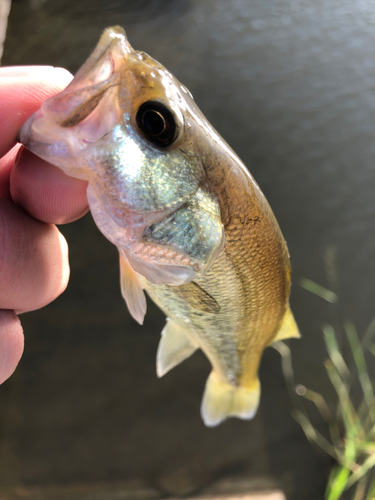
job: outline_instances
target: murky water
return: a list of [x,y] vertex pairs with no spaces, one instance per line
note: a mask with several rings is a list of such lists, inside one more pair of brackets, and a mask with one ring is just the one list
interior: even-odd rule
[[[88,55],[105,26],[123,25],[133,46],[148,53],[161,62],[190,89],[203,112],[249,167],[272,206],[289,245],[293,268],[292,306],[304,339],[291,342],[298,381],[322,393],[329,394],[322,364],[325,354],[320,327],[336,313],[336,309],[302,289],[298,284],[303,276],[328,286],[323,265],[326,248],[336,246],[338,259],[338,284],[342,314],[363,330],[375,314],[375,206],[374,202],[375,170],[375,4],[366,1],[230,0],[111,0],[104,3],[88,0],[13,0],[2,64],[50,64],[76,71]],[[199,402],[209,368],[202,356],[196,355],[159,382],[154,376],[154,356],[164,317],[152,305],[144,328],[137,326],[129,317],[119,294],[116,251],[96,231],[88,217],[62,229],[71,245],[72,278],[68,291],[47,309],[24,316],[27,350],[17,374],[2,389],[10,413],[3,418],[7,437],[4,447],[19,465],[0,470],[2,482],[49,483],[140,478],[165,485],[181,476],[196,491],[219,474],[277,474],[292,499],[321,499],[325,479],[324,458],[314,454],[291,416],[277,353],[269,349],[262,364],[263,397],[261,411],[253,423],[231,421],[214,431],[204,429],[199,418]]]

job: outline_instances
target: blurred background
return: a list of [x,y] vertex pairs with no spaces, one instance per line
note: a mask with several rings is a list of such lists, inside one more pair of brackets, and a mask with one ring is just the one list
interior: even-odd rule
[[[365,0],[124,0],[12,0],[1,65],[55,65],[76,72],[92,50],[105,26],[122,24],[133,47],[146,52],[166,66],[190,90],[207,118],[240,156],[254,176],[272,206],[289,246],[293,270],[292,307],[303,338],[291,342],[296,381],[330,398],[332,394],[323,364],[326,354],[321,325],[350,318],[362,333],[374,316],[375,285],[374,170],[375,70],[375,3]],[[151,301],[143,328],[131,318],[120,295],[117,251],[96,229],[89,214],[79,221],[61,228],[70,245],[71,280],[66,293],[45,309],[21,316],[26,336],[25,353],[15,374],[0,389],[0,487],[40,487],[106,484],[109,489],[120,482],[143,498],[192,495],[214,489],[247,491],[271,482],[282,489],[290,500],[321,500],[331,463],[328,457],[308,443],[299,425],[294,421],[277,351],[268,348],[261,364],[262,399],[259,412],[251,423],[232,419],[214,429],[205,429],[199,414],[201,395],[211,366],[200,352],[158,381],[155,372],[155,353],[165,318]],[[336,261],[338,304],[329,304],[300,287],[301,279],[308,278],[330,288],[326,273],[327,256]]]

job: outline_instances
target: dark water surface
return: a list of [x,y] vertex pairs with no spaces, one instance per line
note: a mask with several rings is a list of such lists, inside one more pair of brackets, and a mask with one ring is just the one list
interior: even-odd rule
[[[154,56],[190,89],[202,111],[244,161],[264,191],[276,215],[290,248],[293,270],[292,307],[304,339],[291,342],[297,381],[327,396],[331,394],[322,363],[326,355],[320,326],[330,320],[337,310],[301,288],[298,283],[304,276],[327,286],[323,260],[327,247],[337,247],[340,305],[343,317],[352,319],[362,332],[374,315],[375,289],[374,167],[375,79],[375,4],[364,0],[267,0],[122,0],[99,1],[13,0],[2,65],[43,64],[66,67],[74,73],[90,53],[105,26],[122,24],[133,46]],[[71,248],[72,278],[67,292],[46,309],[23,316],[26,339],[25,355],[16,373],[0,390],[2,441],[0,445],[0,481],[1,485],[66,484],[81,482],[140,481],[168,493],[183,494],[198,491],[221,478],[275,476],[292,500],[322,499],[328,460],[311,448],[290,414],[291,409],[280,367],[279,355],[270,348],[265,354],[260,372],[263,390],[261,409],[253,422],[230,421],[215,429],[205,429],[199,417],[200,400],[210,364],[198,353],[159,381],[155,374],[155,354],[164,317],[150,302],[144,328],[137,325],[129,316],[119,293],[117,252],[97,231],[88,215],[80,221],[62,228]]]

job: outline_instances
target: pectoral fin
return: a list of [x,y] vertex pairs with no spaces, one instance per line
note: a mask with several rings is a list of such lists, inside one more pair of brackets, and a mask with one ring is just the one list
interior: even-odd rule
[[275,337],[272,341],[272,343],[278,341],[283,340],[289,338],[300,338],[300,333],[297,325],[293,315],[289,306],[288,306],[282,322],[280,327]]
[[252,419],[255,415],[259,405],[260,393],[260,384],[258,379],[255,379],[253,383],[250,387],[238,386],[234,386],[218,378],[217,374],[213,370],[207,380],[201,408],[201,414],[204,422],[207,427],[214,427],[218,425],[228,417],[236,417],[247,420]]
[[188,262],[184,265],[179,265],[181,261],[180,257],[177,253],[164,248],[157,248],[156,246],[140,243],[133,253],[129,251],[128,258],[132,268],[142,275],[150,282],[157,285],[164,284],[179,286],[190,281],[196,277],[198,273]]
[[167,317],[167,322],[161,334],[161,339],[158,347],[157,356],[157,373],[158,377],[162,377],[166,373],[191,355],[193,354],[198,347],[190,338],[184,329],[169,319]]
[[143,324],[145,314],[147,307],[145,295],[139,278],[130,265],[127,259],[120,252],[120,278],[121,292],[130,313],[139,324]]

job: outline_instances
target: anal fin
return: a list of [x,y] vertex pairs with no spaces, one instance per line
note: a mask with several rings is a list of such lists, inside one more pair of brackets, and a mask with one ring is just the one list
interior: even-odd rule
[[158,347],[157,356],[157,373],[158,377],[162,377],[166,373],[184,360],[194,353],[198,346],[191,340],[189,336],[183,328],[167,318],[167,322],[161,334],[161,339]]
[[130,313],[137,322],[142,325],[143,323],[147,308],[146,299],[140,280],[136,273],[130,265],[126,257],[120,252],[120,280],[121,292]]
[[292,312],[289,305],[288,306],[286,312],[283,319],[280,327],[276,335],[273,339],[271,343],[282,340],[290,338],[300,338],[300,333]]
[[255,379],[253,384],[249,387],[241,386],[235,386],[219,379],[219,378],[213,370],[207,380],[201,407],[201,413],[203,421],[207,427],[214,427],[218,425],[228,417],[237,417],[246,420],[252,419],[255,415],[259,405],[260,393],[260,384],[258,379]]

